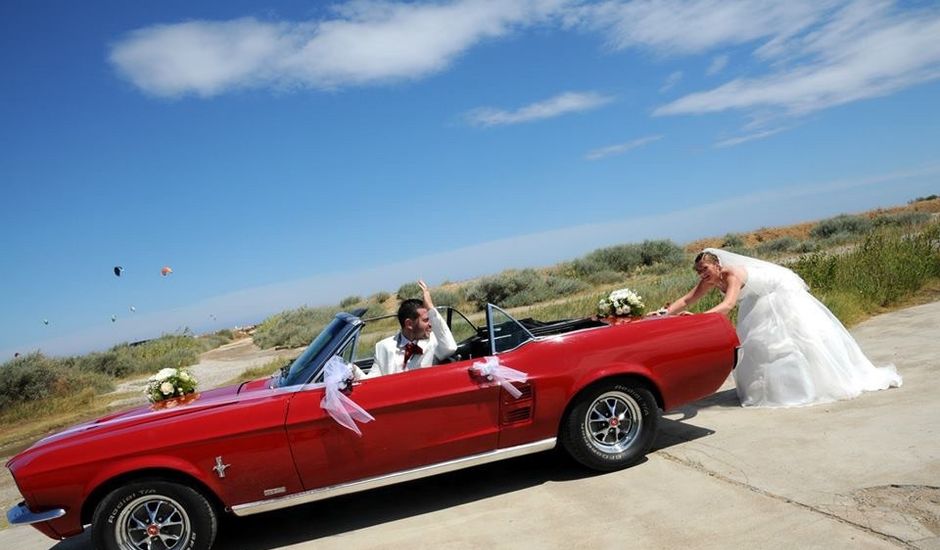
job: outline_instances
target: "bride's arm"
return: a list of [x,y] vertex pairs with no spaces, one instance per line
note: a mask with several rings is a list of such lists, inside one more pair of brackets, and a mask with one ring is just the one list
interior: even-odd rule
[[669,315],[673,315],[683,311],[688,307],[696,303],[711,288],[704,283],[701,279],[696,286],[685,295],[667,306],[665,314]]

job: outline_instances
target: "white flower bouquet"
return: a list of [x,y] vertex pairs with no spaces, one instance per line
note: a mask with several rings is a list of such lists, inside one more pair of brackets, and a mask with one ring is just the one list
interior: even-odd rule
[[642,316],[646,310],[641,296],[631,289],[624,288],[612,291],[607,297],[600,300],[598,304],[598,312],[599,316]]
[[196,378],[186,370],[181,368],[163,368],[155,375],[150,377],[145,392],[150,401],[155,403],[169,399],[180,397],[195,392],[198,382]]

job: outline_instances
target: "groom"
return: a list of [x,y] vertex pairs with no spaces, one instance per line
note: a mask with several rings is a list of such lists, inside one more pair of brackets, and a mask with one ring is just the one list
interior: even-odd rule
[[457,345],[450,330],[442,316],[434,307],[428,286],[423,280],[417,281],[423,293],[423,300],[409,299],[402,302],[398,310],[398,318],[401,329],[399,333],[376,343],[374,363],[368,374],[364,373],[359,378],[370,378],[420,368],[428,367],[449,357],[456,351]]

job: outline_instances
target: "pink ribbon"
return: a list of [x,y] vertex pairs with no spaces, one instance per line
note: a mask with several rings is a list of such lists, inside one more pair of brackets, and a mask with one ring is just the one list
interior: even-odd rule
[[365,423],[375,420],[371,415],[341,391],[351,377],[350,367],[340,356],[333,356],[324,367],[325,394],[320,405],[336,422],[362,436],[361,432],[355,421]]
[[523,383],[527,381],[527,373],[522,372],[508,367],[501,364],[498,358],[494,356],[486,356],[482,362],[476,362],[472,364],[471,368],[481,376],[497,383],[505,389],[514,398],[518,399],[522,394],[520,390],[513,386],[511,382],[518,382]]

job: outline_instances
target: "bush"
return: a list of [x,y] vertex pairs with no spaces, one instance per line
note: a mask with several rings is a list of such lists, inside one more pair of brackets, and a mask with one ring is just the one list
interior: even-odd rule
[[402,301],[413,298],[422,299],[423,293],[419,285],[415,282],[409,282],[401,285],[397,291],[396,296],[399,301]]
[[488,303],[505,305],[510,296],[526,291],[537,286],[540,278],[536,271],[529,269],[519,271],[515,270],[505,271],[495,276],[484,277],[466,287],[465,292],[467,300],[474,303],[481,309]]
[[624,244],[598,249],[591,252],[581,259],[588,264],[596,266],[596,270],[612,270],[624,272],[628,272],[633,270],[643,262],[639,245],[633,244]]
[[279,347],[288,348],[306,346],[341,309],[333,306],[325,306],[316,308],[304,307],[279,313],[264,320],[258,327],[253,336],[254,342],[261,348]]
[[796,246],[795,251],[802,253],[815,252],[819,250],[820,246],[818,242],[812,239],[808,239],[801,242]]
[[615,283],[623,281],[625,277],[623,273],[611,270],[601,270],[587,276],[586,278],[587,282],[596,285],[602,285]]
[[743,236],[737,233],[729,233],[724,236],[721,246],[721,248],[740,248],[745,245],[745,241]]
[[616,271],[611,269],[603,263],[593,259],[580,258],[560,265],[557,270],[560,275],[574,278],[587,279],[597,273],[608,271]]
[[646,266],[651,266],[655,264],[660,264],[677,265],[684,262],[684,252],[682,248],[670,240],[646,240],[640,246],[641,252],[642,264]]
[[837,234],[843,233],[851,235],[857,235],[869,232],[872,228],[872,223],[868,218],[861,216],[843,214],[820,222],[810,230],[810,236],[821,239],[827,239]]
[[182,367],[195,364],[201,353],[231,341],[231,331],[222,331],[197,338],[186,330],[180,334],[171,334],[139,344],[119,344],[104,352],[96,352],[81,356],[70,358],[69,363],[80,371],[99,373],[114,378],[121,378],[137,374],[152,374],[165,367]]
[[793,267],[800,274],[813,290],[823,293],[841,292],[860,297],[871,312],[875,307],[889,305],[916,291],[930,278],[940,276],[940,224],[933,224],[919,234],[909,236],[898,230],[880,230],[868,235],[863,243],[855,249],[844,254],[816,253],[800,259]]
[[379,291],[371,296],[370,299],[376,303],[381,304],[388,300],[391,296],[390,292],[384,291]]
[[758,244],[757,249],[758,253],[764,255],[786,252],[797,248],[800,243],[794,237],[782,237]]
[[877,227],[892,226],[899,227],[920,225],[926,223],[931,219],[931,215],[926,212],[900,212],[893,214],[885,214],[877,217],[873,220],[873,224]]
[[860,236],[846,231],[842,231],[818,240],[818,242],[821,248],[829,248],[838,247],[850,243],[856,242],[860,240]]
[[105,352],[97,352],[78,357],[76,362],[79,369],[88,372],[96,372],[114,378],[121,378],[131,374],[134,370],[135,366],[131,359],[130,354],[126,353],[120,353],[113,349]]
[[630,272],[641,266],[649,266],[657,263],[678,264],[684,260],[684,254],[682,248],[669,240],[647,240],[640,244],[623,244],[594,250],[582,258],[572,262],[573,271],[580,276],[584,276],[607,270]]
[[354,305],[363,301],[362,296],[352,295],[344,298],[340,301],[339,306],[344,309],[348,308],[350,306]]
[[940,195],[932,194],[931,195],[923,197],[918,197],[909,202],[909,204],[914,204],[912,203],[934,200],[940,197]]
[[443,289],[431,290],[431,295],[435,306],[449,306],[453,307],[458,305],[462,302],[461,295],[453,291]]
[[48,357],[38,352],[35,352],[9,361],[0,366],[0,411],[18,403],[71,395],[90,389],[94,391],[106,391],[112,388],[110,381],[102,374],[84,373],[69,367],[70,361]]
[[223,329],[211,334],[203,335],[198,338],[202,348],[206,350],[214,349],[230,342],[234,339],[234,335],[232,331],[228,329]]
[[480,309],[484,309],[487,303],[492,303],[505,307],[514,307],[531,304],[571,294],[588,288],[587,284],[579,280],[553,275],[542,275],[531,269],[505,271],[495,276],[483,278],[465,288],[467,301],[474,303]]

